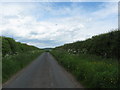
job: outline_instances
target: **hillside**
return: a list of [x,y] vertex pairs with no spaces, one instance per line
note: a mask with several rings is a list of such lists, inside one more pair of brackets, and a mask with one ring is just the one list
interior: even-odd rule
[[93,54],[99,56],[101,56],[107,58],[113,58],[120,59],[120,30],[114,30],[116,31],[112,31],[107,33],[94,36],[93,37],[88,39],[84,41],[78,41],[74,43],[65,44],[65,45],[58,47],[55,48],[57,49],[61,49],[66,51],[70,53],[77,54]]
[[120,74],[118,71],[119,66],[120,52],[120,32],[119,30],[115,30],[117,31],[114,31],[107,33],[94,36],[93,37],[83,41],[79,41],[72,43],[66,44],[62,46],[57,47],[50,52],[53,54],[53,55],[57,60],[59,64],[63,65],[64,68],[66,68],[66,70],[72,73],[80,83],[82,83],[83,86],[89,88],[120,88],[120,81],[119,83]]
[[16,42],[13,38],[5,37],[0,37],[1,40],[2,38],[2,81],[3,83],[10,79],[13,76],[19,71],[21,70],[38,57],[43,51],[43,50],[38,48],[34,46],[28,45],[20,42]]
[[40,49],[34,46],[31,46],[23,43],[17,42],[12,38],[7,37],[0,37],[1,38],[2,38],[2,55],[3,57],[7,55],[11,55],[23,52],[35,50],[36,50]]

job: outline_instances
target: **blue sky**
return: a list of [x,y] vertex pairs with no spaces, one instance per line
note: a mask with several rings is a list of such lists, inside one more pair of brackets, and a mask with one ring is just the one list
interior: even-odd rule
[[116,2],[22,2],[12,3],[14,2],[6,3],[5,2],[0,4],[0,11],[2,23],[0,25],[0,32],[1,30],[3,36],[6,36],[14,38],[17,41],[25,43],[39,47],[39,48],[54,47],[68,43],[74,42],[80,40],[84,40],[91,37],[91,36],[107,32],[114,29],[117,29],[118,23],[117,24],[118,18],[118,3]]

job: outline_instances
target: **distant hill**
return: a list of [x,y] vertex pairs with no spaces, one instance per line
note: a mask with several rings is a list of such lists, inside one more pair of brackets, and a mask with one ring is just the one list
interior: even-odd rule
[[50,51],[54,48],[44,48],[44,50],[49,51]]

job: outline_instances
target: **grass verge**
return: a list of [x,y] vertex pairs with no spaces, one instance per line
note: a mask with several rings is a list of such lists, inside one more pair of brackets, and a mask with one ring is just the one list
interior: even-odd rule
[[2,58],[2,83],[6,82],[8,79],[16,73],[27,65],[31,62],[43,52],[44,51],[37,50],[35,51],[31,51],[23,53],[20,53],[16,55],[12,55]]
[[53,54],[58,61],[58,63],[59,63],[65,67],[66,69],[67,70],[73,74],[79,82],[83,84],[85,86],[83,87],[90,88],[118,88],[119,84],[118,69],[118,64],[117,60],[107,59],[92,55],[75,55],[69,54],[63,51],[52,50],[54,51],[50,52]]

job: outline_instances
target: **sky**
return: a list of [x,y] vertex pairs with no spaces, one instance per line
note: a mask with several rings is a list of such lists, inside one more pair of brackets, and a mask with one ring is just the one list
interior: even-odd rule
[[29,45],[33,45],[40,48],[48,48],[52,47],[53,48],[57,46],[63,45],[67,43],[72,43],[72,42],[84,40],[98,34],[105,33],[118,28],[118,3],[116,2],[4,2],[0,3],[0,22],[1,20],[0,24],[0,35],[10,37],[15,39],[16,41],[29,44]]

